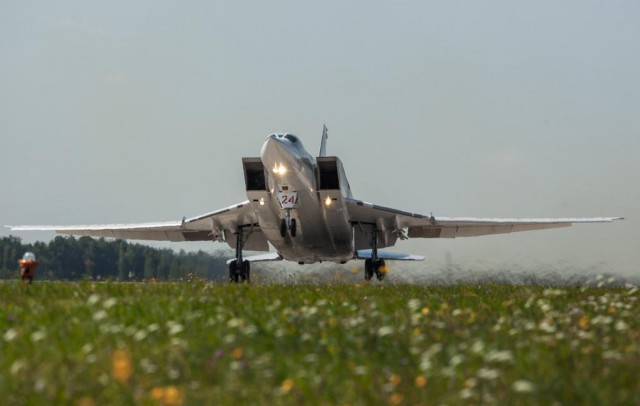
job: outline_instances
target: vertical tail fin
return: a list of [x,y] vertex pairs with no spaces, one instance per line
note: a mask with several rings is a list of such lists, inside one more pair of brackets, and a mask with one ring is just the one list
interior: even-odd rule
[[326,126],[327,125],[323,125],[323,129],[321,143],[319,156],[321,157],[326,156],[326,141],[328,138],[328,130]]

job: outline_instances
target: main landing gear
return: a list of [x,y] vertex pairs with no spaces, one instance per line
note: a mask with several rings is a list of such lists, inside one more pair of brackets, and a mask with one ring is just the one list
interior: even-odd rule
[[378,259],[378,253],[377,244],[378,232],[376,228],[374,228],[372,234],[371,249],[371,258],[365,260],[365,269],[364,276],[367,281],[371,280],[374,274],[379,281],[382,281],[386,275],[386,271],[387,271],[384,259]]
[[239,268],[237,260],[233,260],[229,265],[229,282],[234,283],[244,282],[249,283],[250,281],[250,262],[246,260],[242,262]]
[[291,209],[285,209],[286,213],[285,218],[281,220],[280,229],[280,233],[282,238],[286,238],[287,230],[289,230],[291,237],[294,238],[296,237],[297,229],[297,223],[296,219],[291,219]]
[[229,270],[229,283],[237,283],[241,282],[246,283],[250,283],[250,262],[242,259],[242,250],[245,241],[244,236],[243,227],[239,227],[236,236],[236,259],[230,262],[228,266]]
[[370,281],[375,273],[378,280],[383,280],[386,275],[386,267],[384,259],[378,259],[374,261],[371,259],[365,259],[365,280]]

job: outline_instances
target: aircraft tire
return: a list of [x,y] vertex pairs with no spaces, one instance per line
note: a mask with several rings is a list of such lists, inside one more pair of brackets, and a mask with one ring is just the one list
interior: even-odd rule
[[297,229],[297,223],[296,219],[291,219],[290,230],[291,237],[294,238],[296,237]]
[[282,238],[285,238],[286,236],[287,229],[286,222],[283,218],[281,221],[280,228],[280,234]]
[[371,259],[366,259],[365,261],[365,265],[364,272],[365,280],[368,281],[372,279],[374,273]]
[[248,260],[244,260],[246,261],[243,261],[243,265],[241,274],[241,278],[242,282],[250,283],[250,263]]
[[237,260],[233,260],[233,261],[229,263],[229,282],[232,283],[237,283],[239,279],[239,273],[237,267]]
[[380,260],[377,260],[373,268],[374,268],[376,276],[379,281],[381,281],[385,278],[386,274],[386,272],[381,269],[385,267],[385,261],[382,259],[378,259]]

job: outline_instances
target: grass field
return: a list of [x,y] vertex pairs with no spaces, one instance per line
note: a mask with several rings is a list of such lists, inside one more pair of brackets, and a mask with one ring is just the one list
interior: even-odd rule
[[149,284],[119,283],[63,283],[37,281],[29,287],[10,281],[0,283],[0,396],[4,404],[64,404],[87,405],[120,404],[350,404],[434,405],[479,404],[640,404],[640,292],[635,288],[549,288],[533,286],[487,285],[423,286],[401,285],[224,285],[201,282]]

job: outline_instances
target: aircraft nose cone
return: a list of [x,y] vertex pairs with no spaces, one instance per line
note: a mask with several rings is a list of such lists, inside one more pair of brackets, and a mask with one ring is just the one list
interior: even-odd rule
[[265,165],[272,162],[287,160],[291,154],[287,145],[283,141],[279,139],[274,135],[271,135],[265,142],[262,148],[261,152],[261,156],[262,160]]

